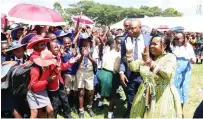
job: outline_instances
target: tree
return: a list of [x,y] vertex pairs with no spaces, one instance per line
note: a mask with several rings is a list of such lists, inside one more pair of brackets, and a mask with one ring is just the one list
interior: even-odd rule
[[63,17],[64,21],[69,22],[67,21],[71,21],[71,18],[69,14],[67,14],[65,9],[63,9],[59,2],[55,2],[54,5],[53,5],[55,10],[59,12],[59,14]]
[[156,6],[151,8],[150,9],[149,11],[153,12],[153,16],[160,16],[162,13],[162,9]]
[[167,9],[162,12],[162,16],[167,17],[173,17],[178,16],[182,16],[182,14],[174,9],[173,8],[169,8]]
[[63,9],[60,4],[61,3],[56,2],[54,5],[54,8],[61,13],[64,19],[67,20],[71,20],[70,17],[70,16],[75,15],[79,15],[81,11],[83,14],[95,20],[93,21],[95,22],[102,25],[109,25],[117,22],[129,16],[135,16],[146,15],[151,17],[156,16],[173,17],[178,16],[182,16],[182,14],[172,8],[169,8],[163,11],[162,10],[162,9],[156,6],[154,7],[142,6],[139,8],[140,9],[131,7],[125,8],[119,6],[111,5],[96,3],[92,1],[83,0],[75,4],[71,4],[70,3],[69,8]]

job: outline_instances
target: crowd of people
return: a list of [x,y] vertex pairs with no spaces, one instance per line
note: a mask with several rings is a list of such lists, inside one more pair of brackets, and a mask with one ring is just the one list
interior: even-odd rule
[[[103,108],[104,98],[108,99],[109,103],[107,118],[115,118],[114,108],[121,86],[124,90],[127,104],[127,109],[123,117],[116,118],[180,118],[184,117],[183,110],[184,104],[188,103],[188,95],[191,77],[192,65],[197,62],[196,56],[203,55],[202,51],[203,35],[200,33],[187,33],[183,31],[168,31],[163,33],[153,29],[151,34],[146,34],[142,31],[141,22],[135,19],[126,19],[123,24],[125,29],[112,29],[111,31],[107,25],[101,28],[88,26],[80,23],[80,18],[74,27],[62,27],[42,26],[38,25],[31,27],[25,28],[20,24],[12,24],[8,30],[2,33],[1,58],[1,112],[2,118],[57,118],[58,113],[65,118],[73,118],[71,112],[78,114],[80,118],[85,118],[84,112],[86,108],[91,117],[95,116],[93,108]],[[98,102],[97,107],[92,106],[95,98]],[[19,79],[23,79],[20,83]]]

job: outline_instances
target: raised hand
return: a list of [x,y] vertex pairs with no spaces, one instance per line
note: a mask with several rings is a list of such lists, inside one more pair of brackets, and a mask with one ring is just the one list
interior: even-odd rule
[[61,57],[62,56],[64,56],[64,51],[65,53],[64,48],[64,47],[63,44],[60,48]]
[[134,47],[132,42],[131,39],[132,38],[127,38],[125,42],[126,50],[126,54],[132,54],[133,48]]
[[144,49],[144,53],[142,53],[142,58],[144,62],[147,62],[151,60],[149,53],[149,47],[145,47]]

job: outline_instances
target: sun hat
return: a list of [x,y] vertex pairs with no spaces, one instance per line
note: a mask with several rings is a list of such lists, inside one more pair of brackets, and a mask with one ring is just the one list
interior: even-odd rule
[[86,33],[81,33],[80,35],[80,39],[87,39],[91,40],[91,36]]
[[13,40],[14,38],[16,41],[15,37],[16,39],[17,31],[21,30],[22,31],[25,29],[22,27],[18,27],[14,28],[11,32],[11,36]]
[[28,44],[27,47],[27,49],[33,49],[33,46],[38,43],[43,41],[47,43],[50,41],[50,38],[43,38],[43,37],[39,35],[36,35],[32,38],[31,39]]
[[53,58],[53,54],[49,51],[47,50],[43,50],[40,55],[40,57],[36,58],[33,60],[35,64],[39,65],[40,66],[44,67],[48,66],[52,64],[56,64],[57,60],[56,62],[56,59]]
[[56,31],[55,32],[56,37],[64,37],[70,34],[71,36],[72,32],[66,32],[62,30],[58,30]]
[[22,44],[18,41],[14,41],[10,44],[9,45],[7,51],[6,49],[6,54],[11,54],[12,51],[18,48],[23,47],[25,48],[26,44]]
[[9,26],[9,30],[12,30],[18,27],[22,27],[23,26],[19,23],[14,23]]
[[27,35],[21,40],[21,44],[25,44],[29,42],[33,37],[37,35],[36,33],[30,33]]

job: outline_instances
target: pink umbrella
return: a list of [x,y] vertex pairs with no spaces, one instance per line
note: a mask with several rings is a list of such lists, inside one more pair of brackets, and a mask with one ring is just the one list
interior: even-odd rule
[[15,23],[12,21],[8,20],[6,14],[3,14],[2,12],[1,17],[1,25],[5,25],[7,23],[9,25]]
[[[86,16],[82,16],[80,20],[80,23],[88,25],[93,25],[94,23],[92,19]],[[77,22],[78,18],[80,18],[80,16],[72,16],[72,18],[73,22]]]
[[1,14],[1,23],[2,25],[6,23],[6,15],[5,14]]
[[156,28],[158,31],[165,31],[169,30],[169,27],[166,25],[161,25]]
[[56,12],[55,10],[48,8],[36,5],[28,4],[18,4],[11,9],[8,14],[8,19],[17,22],[21,22],[26,24],[35,25],[49,25],[51,26],[64,25],[65,23],[61,15]]

